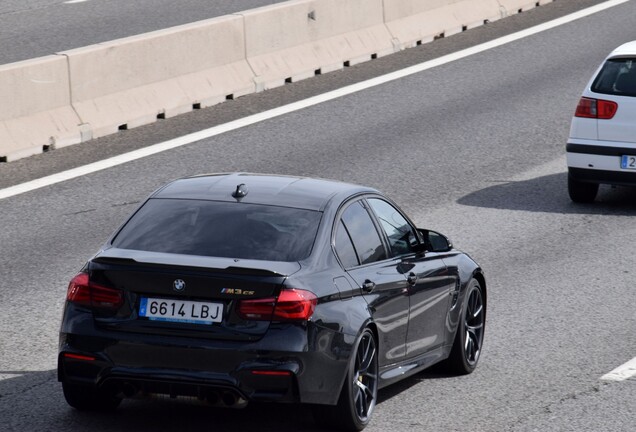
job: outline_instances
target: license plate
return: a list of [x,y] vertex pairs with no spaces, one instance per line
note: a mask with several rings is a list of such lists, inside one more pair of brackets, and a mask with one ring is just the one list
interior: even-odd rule
[[223,309],[223,304],[210,302],[187,301],[172,299],[148,298],[142,297],[140,303],[139,316],[147,318],[151,320],[188,323],[203,324],[211,325],[222,321]]
[[632,155],[623,155],[621,158],[621,168],[624,169],[631,169],[636,170],[636,156]]

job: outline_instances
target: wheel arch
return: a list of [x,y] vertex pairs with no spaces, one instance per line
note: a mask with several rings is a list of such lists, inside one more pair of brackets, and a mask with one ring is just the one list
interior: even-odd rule
[[[379,348],[380,340],[377,325],[374,321],[370,318],[362,324],[359,329],[351,346],[352,348],[347,360],[348,362],[351,361],[351,356],[356,354],[354,348],[359,340],[365,329],[369,329],[372,333],[376,344],[376,350],[380,351]],[[338,390],[339,395],[342,391],[343,387],[345,384],[346,377],[346,373],[342,376]]]

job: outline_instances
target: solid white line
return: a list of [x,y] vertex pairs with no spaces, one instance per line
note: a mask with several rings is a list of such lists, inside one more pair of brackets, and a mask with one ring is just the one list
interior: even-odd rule
[[15,373],[11,372],[13,373],[0,373],[0,381],[7,380],[7,379],[16,378],[21,376],[23,375],[19,373]]
[[601,377],[601,380],[612,381],[623,381],[631,378],[636,376],[636,357]]
[[124,154],[38,179],[6,188],[0,190],[0,200],[102,170],[106,169],[215,136],[283,115],[393,81],[442,65],[507,44],[556,27],[630,1],[631,0],[611,0],[540,25],[432,60],[362,82],[358,83],[287,105],[240,119]]

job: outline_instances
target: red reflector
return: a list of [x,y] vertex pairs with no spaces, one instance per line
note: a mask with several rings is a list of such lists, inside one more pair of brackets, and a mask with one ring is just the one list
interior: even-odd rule
[[269,370],[253,370],[250,372],[254,375],[276,376],[290,376],[292,373],[289,371]]
[[317,298],[312,292],[298,289],[283,289],[277,299],[273,297],[261,299],[247,300],[241,300],[237,307],[237,312],[243,319],[250,320],[298,321],[307,320],[311,317],[317,304]]
[[576,117],[606,119],[611,119],[617,111],[618,105],[616,102],[604,100],[599,100],[590,98],[582,97],[577,106],[575,114]]
[[88,361],[92,361],[96,360],[96,357],[81,355],[69,353],[65,353],[62,355],[66,358],[78,360]]
[[79,273],[70,281],[67,293],[67,300],[74,303],[100,308],[107,308],[118,309],[123,303],[123,291],[116,289],[106,287],[90,282],[88,273]]

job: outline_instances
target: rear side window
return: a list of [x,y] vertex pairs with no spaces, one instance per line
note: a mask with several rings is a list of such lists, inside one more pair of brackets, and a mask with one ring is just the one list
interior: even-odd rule
[[343,266],[346,268],[350,268],[359,265],[359,262],[350,237],[342,221],[339,222],[335,239],[335,248]]
[[370,216],[366,209],[362,206],[361,202],[357,201],[350,205],[344,212],[342,216],[342,221],[350,237],[358,257],[360,264],[365,264],[386,259],[388,258],[380,237]]
[[610,59],[605,62],[593,83],[591,90],[596,93],[625,96],[636,96],[636,59]]
[[303,209],[250,204],[192,200],[168,199],[151,199],[131,218],[113,240],[113,246],[117,248],[169,253],[247,259],[279,261],[297,261],[305,258],[310,254],[316,235],[322,213]]

